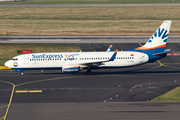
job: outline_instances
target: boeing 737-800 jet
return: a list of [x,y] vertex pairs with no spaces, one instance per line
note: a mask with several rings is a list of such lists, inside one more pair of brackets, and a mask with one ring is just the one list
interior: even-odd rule
[[86,70],[87,74],[91,74],[91,69],[104,68],[119,68],[135,66],[150,62],[153,62],[159,59],[166,57],[167,54],[170,50],[171,49],[165,50],[166,44],[168,37],[171,24],[171,20],[167,20],[162,23],[162,24],[156,31],[148,41],[141,47],[133,49],[129,51],[120,51],[119,53],[117,49],[114,53],[111,50],[112,46],[110,46],[108,50],[105,52],[65,52],[43,53],[36,53],[20,55],[14,57],[10,60],[5,63],[5,66],[9,67],[18,71],[34,69],[62,69],[63,74],[64,73],[76,73],[84,69]]

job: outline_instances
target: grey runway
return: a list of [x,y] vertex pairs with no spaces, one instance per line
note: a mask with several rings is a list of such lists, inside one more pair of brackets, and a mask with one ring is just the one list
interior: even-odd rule
[[[143,42],[141,43],[147,42],[147,40],[151,37],[149,36],[0,36],[0,43],[134,43]],[[168,41],[168,43],[179,43],[180,41],[180,36],[169,36]]]

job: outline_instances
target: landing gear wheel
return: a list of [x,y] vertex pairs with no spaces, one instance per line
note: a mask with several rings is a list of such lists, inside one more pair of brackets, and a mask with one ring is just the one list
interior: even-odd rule
[[88,74],[86,75],[91,75],[92,73],[90,69],[87,69],[86,73]]

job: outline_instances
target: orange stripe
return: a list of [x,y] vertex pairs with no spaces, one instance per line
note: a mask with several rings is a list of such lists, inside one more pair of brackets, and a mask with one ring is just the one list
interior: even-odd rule
[[145,50],[156,49],[157,48],[166,47],[166,44],[161,45],[156,47],[149,48],[143,47],[135,48],[135,50]]
[[64,69],[75,68],[79,68],[79,66],[73,66],[75,67],[63,68]]
[[111,45],[110,47],[111,49],[113,45]]
[[117,53],[119,51],[117,50],[114,52]]

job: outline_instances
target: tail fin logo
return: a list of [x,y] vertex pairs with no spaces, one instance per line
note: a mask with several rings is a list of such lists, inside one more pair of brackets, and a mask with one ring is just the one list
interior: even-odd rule
[[159,38],[163,39],[163,42],[167,42],[167,38],[169,34],[167,33],[168,31],[163,28],[161,31],[160,27],[154,34],[148,42],[151,43],[149,42],[153,42],[152,41],[155,37],[159,37]]
[[164,51],[164,49],[165,49],[168,37],[171,24],[171,21],[169,20],[165,20],[167,21],[164,21],[161,25],[147,42],[142,46],[138,48],[135,48],[135,50],[145,50],[158,49],[160,51]]

